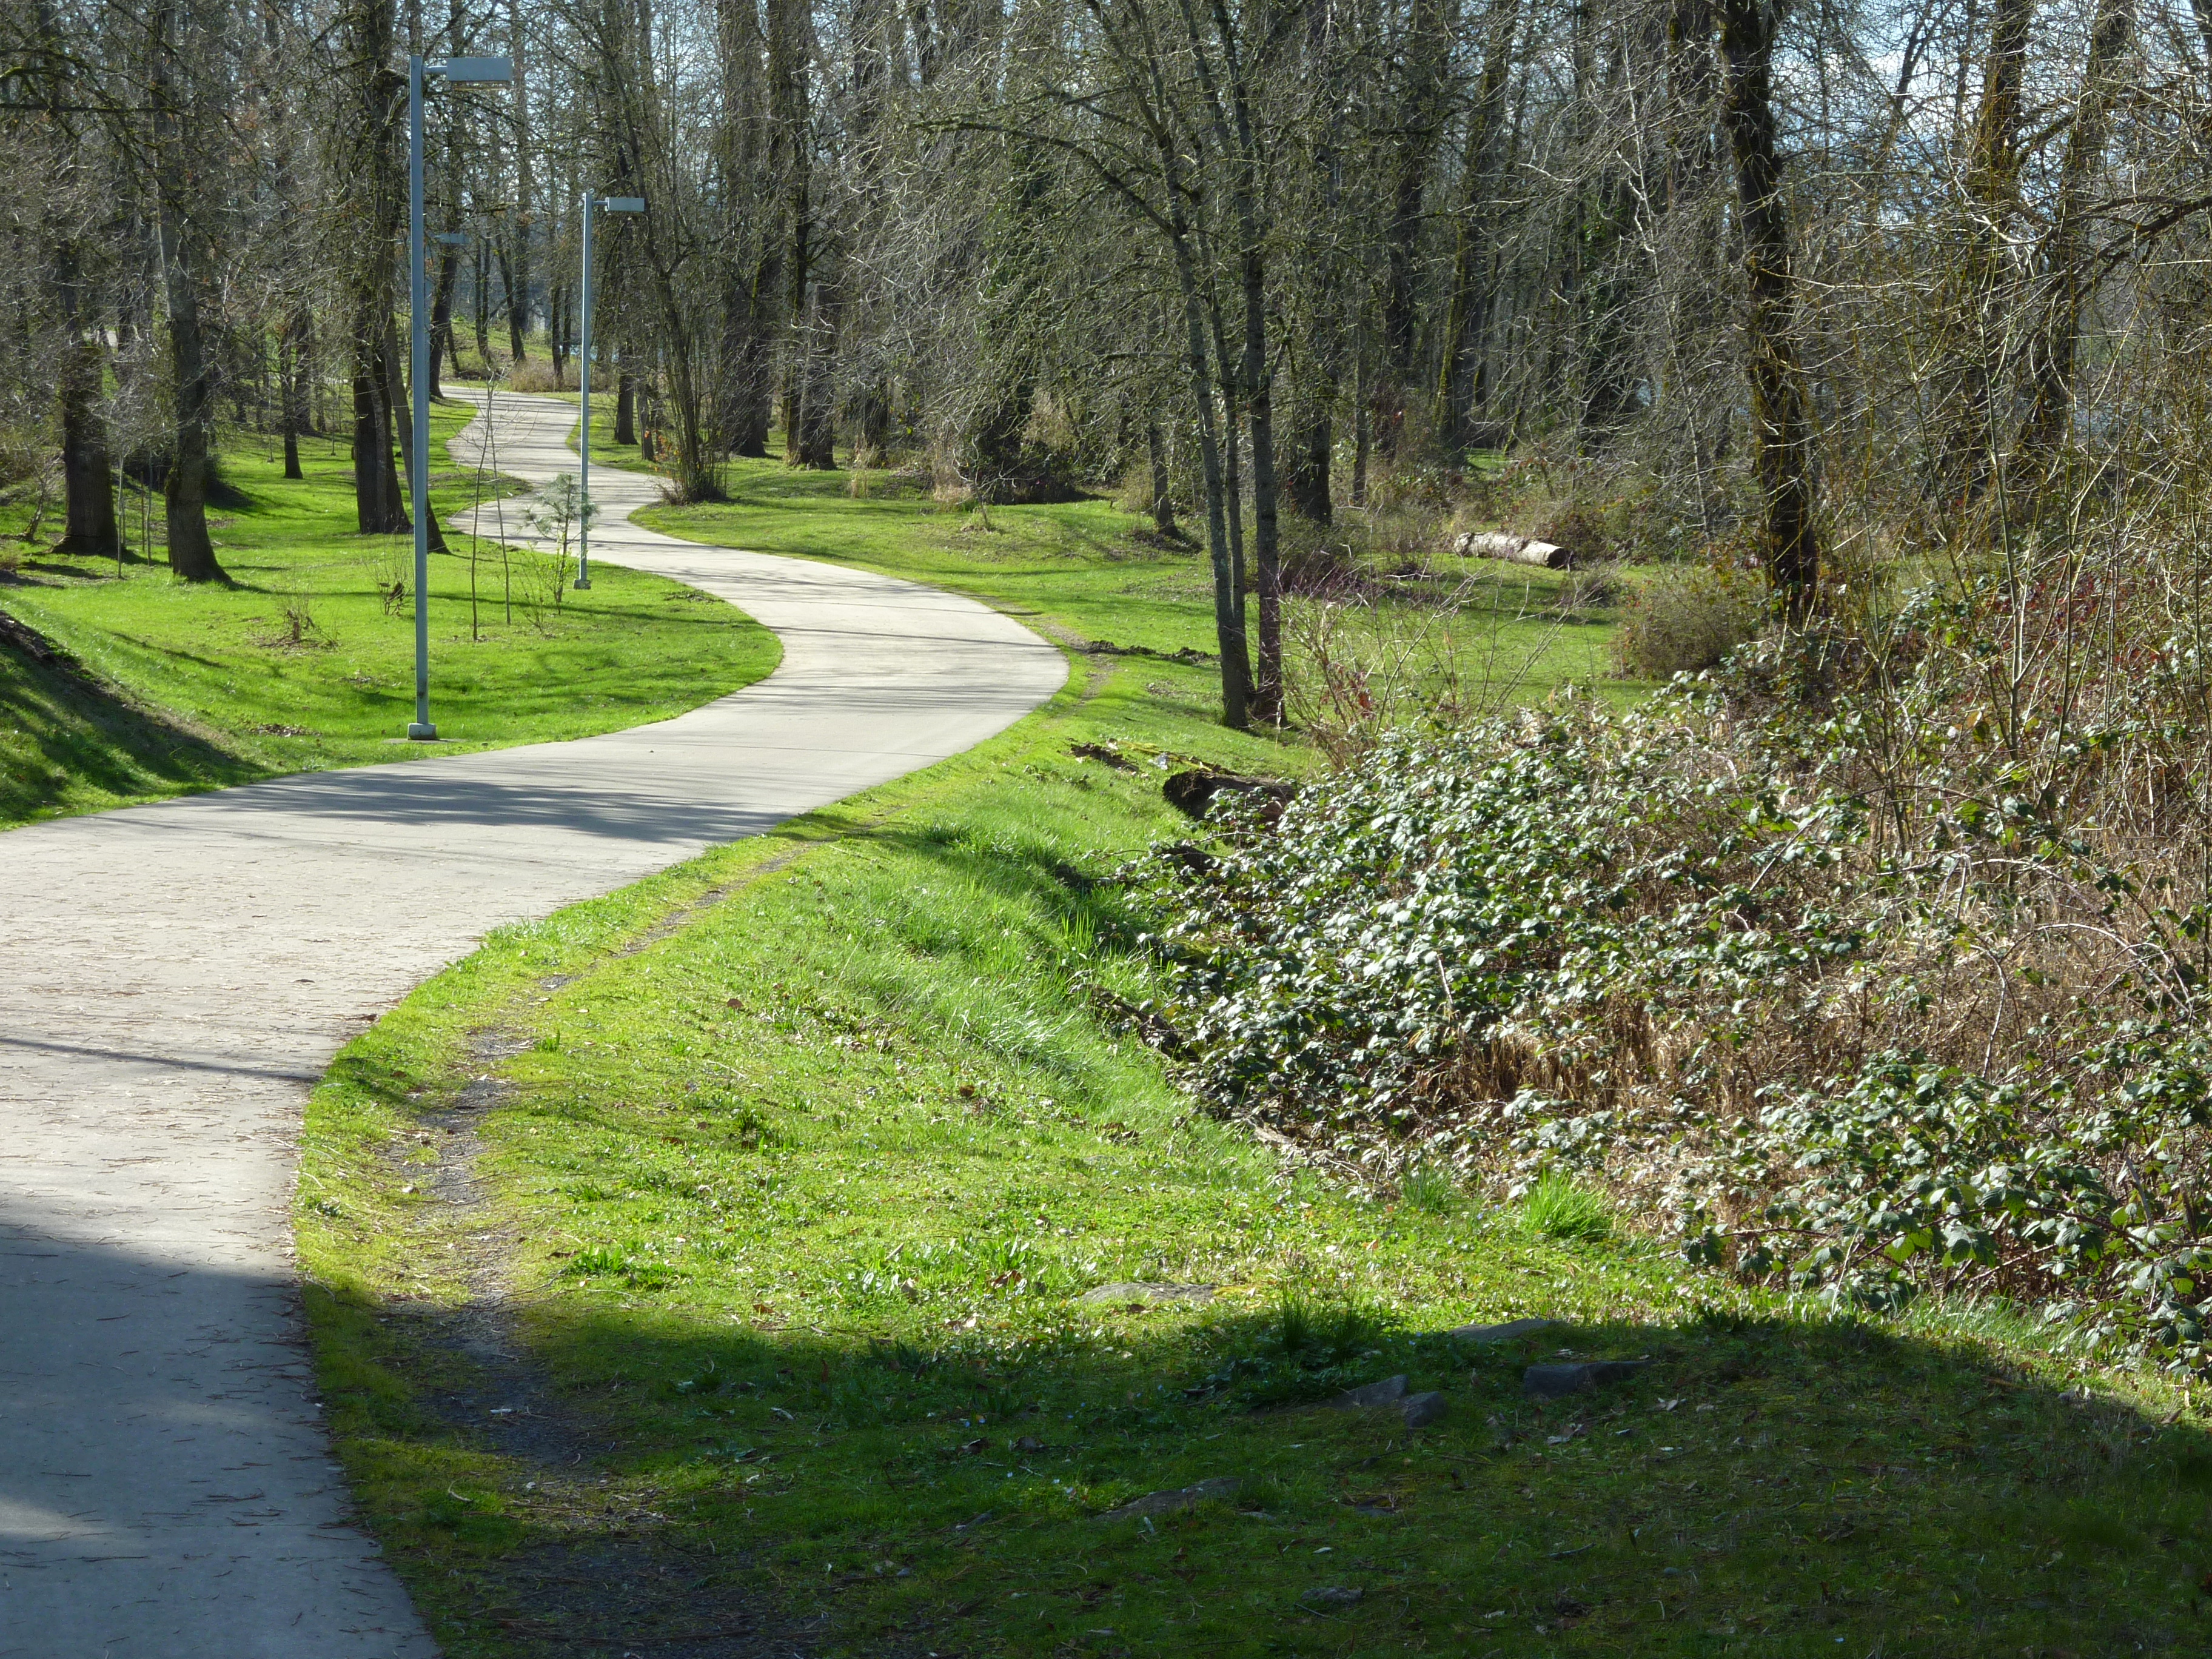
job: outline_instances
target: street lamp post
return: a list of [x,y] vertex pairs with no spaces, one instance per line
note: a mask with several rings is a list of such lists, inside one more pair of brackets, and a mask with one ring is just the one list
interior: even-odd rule
[[409,250],[411,363],[410,504],[413,524],[416,653],[416,712],[406,734],[410,740],[435,740],[436,730],[428,712],[428,635],[427,600],[428,403],[428,349],[427,262],[424,218],[424,128],[422,94],[425,75],[441,75],[450,83],[507,83],[513,80],[512,61],[506,58],[450,58],[440,64],[427,64],[420,54],[410,58],[410,203]]
[[581,416],[580,437],[580,475],[578,526],[580,556],[579,574],[574,585],[577,590],[589,590],[588,532],[591,515],[589,486],[591,445],[590,441],[592,293],[592,228],[594,206],[607,212],[641,213],[646,206],[642,197],[596,197],[587,190],[582,196],[582,239],[580,299],[580,386]]

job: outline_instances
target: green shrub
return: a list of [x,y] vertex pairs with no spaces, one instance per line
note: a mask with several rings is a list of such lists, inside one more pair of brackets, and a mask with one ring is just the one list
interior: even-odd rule
[[513,364],[507,377],[507,389],[518,392],[536,393],[563,392],[574,389],[574,378],[566,368],[557,374],[550,361],[529,359]]
[[1679,672],[1692,672],[1717,666],[1733,650],[1758,635],[1770,615],[1764,592],[1755,579],[1738,572],[1698,566],[1662,566],[1624,593],[1612,647],[1619,672],[1631,678],[1664,680]]
[[2205,692],[2199,647],[2102,645],[2124,666],[2060,720],[2024,723],[1993,695],[1981,597],[1911,600],[1885,654],[1829,640],[1759,641],[1710,682],[1683,682],[1625,714],[1580,700],[1445,733],[1391,736],[1304,788],[1272,823],[1235,804],[1218,815],[1209,860],[1162,856],[1146,890],[1170,985],[1156,1019],[1192,1085],[1221,1113],[1285,1127],[1347,1159],[1537,1190],[1523,1218],[1553,1236],[1596,1237],[1605,1191],[1637,1193],[1635,1213],[1713,1268],[1860,1306],[1896,1308],[1918,1294],[2009,1297],[2085,1341],[2157,1351],[2212,1366],[2212,801],[2148,790],[2147,778],[2212,775],[2212,734],[2189,712]]

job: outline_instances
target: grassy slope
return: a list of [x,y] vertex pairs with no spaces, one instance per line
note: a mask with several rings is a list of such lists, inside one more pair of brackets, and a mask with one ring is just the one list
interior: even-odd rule
[[[1133,999],[1146,982],[1117,889],[1089,882],[1179,824],[1159,804],[1154,747],[1264,770],[1293,759],[1203,721],[1203,668],[1094,661],[1048,710],[971,755],[491,943],[348,1049],[310,1108],[300,1232],[331,1415],[365,1510],[454,1656],[561,1652],[600,1626],[550,1602],[549,1551],[635,1548],[613,1630],[653,1639],[734,1584],[820,1626],[808,1640],[843,1654],[2098,1653],[2189,1651],[2199,1615],[2212,1446],[2183,1395],[2153,1380],[2080,1375],[2002,1322],[1838,1322],[1684,1273],[1636,1243],[1560,1243],[1504,1210],[1408,1208],[1328,1188],[1187,1108],[1147,1054],[1091,1018],[1095,987]],[[1183,1393],[1232,1358],[1267,1353],[1285,1291],[1366,1310],[1360,1374],[1401,1371],[1450,1397],[1445,1421],[1415,1435],[1388,1414],[1261,1410]],[[1540,1411],[1518,1396],[1521,1366],[1558,1350],[1655,1362],[1619,1390]],[[1237,1499],[1146,1523],[1092,1518],[1129,1496],[1225,1474],[1246,1482]],[[1221,1284],[1212,1304],[1140,1312],[1077,1301],[1086,1288],[1128,1278]],[[1415,1332],[1534,1312],[1567,1322],[1507,1352],[1466,1352]],[[569,1437],[518,1436],[498,1407],[526,1372]],[[1087,576],[1029,602],[1080,628],[1109,584]],[[527,1363],[502,1372],[453,1339],[488,1319]],[[1070,753],[1111,738],[1139,760],[1133,772]],[[1361,1590],[1356,1606],[1314,1602],[1319,1589]]]
[[[252,445],[234,445],[223,455],[224,473],[251,504],[211,516],[219,555],[234,586],[179,585],[161,564],[114,565],[34,556],[0,595],[2,607],[60,643],[92,673],[73,709],[0,657],[0,697],[11,717],[0,737],[0,824],[278,774],[417,757],[424,751],[387,741],[404,732],[413,708],[412,607],[386,611],[375,585],[412,575],[409,538],[353,534],[350,465],[343,444],[304,443],[305,482],[283,481],[279,458]],[[588,593],[568,592],[557,608],[520,602],[507,621],[497,550],[487,544],[474,570],[479,596],[471,630],[468,542],[454,537],[455,555],[432,558],[433,715],[448,752],[583,736],[668,717],[761,678],[780,656],[774,637],[730,607],[674,583],[607,565]],[[473,471],[436,474],[433,502],[442,518],[472,504],[481,487]],[[130,706],[154,708],[191,741],[147,732]],[[455,407],[434,414],[439,447],[470,416]],[[518,598],[534,592],[518,559]]]
[[65,666],[40,662],[0,639],[0,826],[65,811],[82,810],[252,781],[263,772],[215,736],[131,702]]

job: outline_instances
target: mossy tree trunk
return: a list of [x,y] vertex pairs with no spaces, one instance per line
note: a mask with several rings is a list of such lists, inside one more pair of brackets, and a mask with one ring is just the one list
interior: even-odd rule
[[1722,117],[1735,161],[1749,301],[1745,328],[1750,410],[1762,499],[1760,553],[1766,573],[1789,619],[1801,625],[1818,600],[1820,551],[1814,514],[1810,413],[1795,337],[1796,295],[1791,258],[1791,236],[1777,147],[1771,80],[1777,12],[1764,0],[1721,0],[1720,35],[1723,75]]
[[165,483],[165,517],[170,566],[180,579],[193,582],[228,580],[215,556],[205,514],[210,469],[214,401],[198,307],[204,242],[192,216],[199,204],[191,190],[186,148],[192,139],[189,88],[179,85],[179,71],[185,57],[179,36],[187,22],[174,3],[155,5],[149,20],[152,63],[148,88],[154,116],[158,232],[167,308],[173,416],[172,454]]

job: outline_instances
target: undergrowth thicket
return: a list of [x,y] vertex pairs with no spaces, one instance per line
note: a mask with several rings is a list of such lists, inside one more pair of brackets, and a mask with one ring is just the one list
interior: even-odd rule
[[2032,586],[1988,581],[1921,596],[1854,635],[1767,641],[1626,713],[1579,698],[1451,731],[1382,735],[1270,822],[1229,805],[1212,855],[1182,849],[1150,866],[1159,945],[1175,969],[1165,1019],[1193,1086],[1218,1109],[1264,1121],[1383,1177],[1440,1167],[1523,1193],[1553,1170],[1601,1181],[1671,1230],[1692,1260],[1861,1306],[1896,1307],[1926,1290],[2032,1302],[2087,1347],[2206,1363],[2212,1216],[2203,1196],[2212,1053],[2202,1021],[2209,920],[2204,663],[2192,610],[2075,568]]

